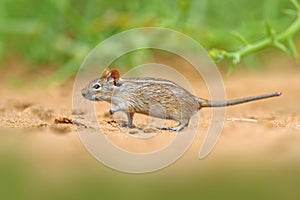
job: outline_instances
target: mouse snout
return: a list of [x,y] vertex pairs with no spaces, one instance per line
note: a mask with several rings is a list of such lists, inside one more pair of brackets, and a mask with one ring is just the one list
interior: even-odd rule
[[83,88],[81,91],[81,93],[83,97],[87,97],[89,93],[88,89],[87,88]]
[[96,97],[94,93],[87,88],[83,88],[81,91],[82,96],[86,99],[94,101]]

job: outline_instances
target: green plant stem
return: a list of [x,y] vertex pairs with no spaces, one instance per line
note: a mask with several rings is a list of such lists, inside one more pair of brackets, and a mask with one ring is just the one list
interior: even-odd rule
[[249,44],[240,50],[235,52],[228,52],[226,53],[226,57],[233,60],[237,58],[238,57],[240,58],[251,53],[256,52],[270,46],[272,46],[274,45],[274,41],[281,42],[288,40],[288,38],[291,38],[294,34],[298,32],[300,28],[300,17],[297,17],[297,18],[290,27],[289,27],[284,31],[273,38],[266,38],[262,40],[252,44]]
[[[292,39],[295,34],[300,30],[300,10],[297,10],[297,17],[293,22],[287,29],[280,33],[268,35],[270,36],[254,43],[250,44],[246,42],[244,47],[237,51],[227,52],[229,51],[224,50],[214,49],[210,51],[210,54],[213,59],[217,61],[225,59],[227,59],[231,60],[233,65],[231,67],[240,62],[241,58],[247,55],[261,50],[266,48],[270,46],[274,46],[278,48],[283,51],[288,52],[293,55],[296,59],[298,58],[298,54]],[[282,43],[287,43],[288,45],[288,49],[284,44]],[[295,1],[293,3],[299,5]]]

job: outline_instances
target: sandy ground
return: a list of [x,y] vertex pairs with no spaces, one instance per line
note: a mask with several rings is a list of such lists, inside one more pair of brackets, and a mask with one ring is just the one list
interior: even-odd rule
[[[297,168],[300,164],[300,92],[299,88],[300,70],[298,64],[291,60],[278,60],[269,62],[268,67],[261,71],[251,70],[237,70],[228,77],[224,72],[223,77],[228,99],[278,91],[282,91],[284,95],[280,97],[232,107],[226,109],[226,118],[221,136],[212,152],[203,160],[198,159],[198,153],[208,127],[212,123],[210,119],[211,109],[204,109],[199,112],[200,122],[194,142],[184,155],[170,167],[166,168],[163,172],[171,176],[179,171],[188,174],[198,170],[217,171],[224,166],[235,169],[248,169],[252,172],[263,170],[267,171],[279,168]],[[1,135],[0,150],[3,155],[15,153],[21,155],[35,172],[48,179],[53,180],[63,174],[66,178],[70,174],[75,174],[82,164],[90,170],[109,172],[110,170],[99,163],[86,151],[78,136],[74,123],[77,123],[72,115],[72,103],[73,81],[69,79],[66,83],[51,87],[36,86],[29,84],[20,89],[3,82],[0,87],[0,123]],[[98,122],[106,135],[116,146],[131,152],[150,152],[167,144],[175,137],[177,133],[166,131],[145,128],[151,120],[146,116],[137,115],[134,119],[136,125],[143,128],[145,135],[155,132],[156,136],[150,140],[140,139],[134,136],[137,132],[120,127],[120,123],[108,114],[109,103],[97,103],[97,116]],[[208,93],[204,92],[202,97],[207,98]]]

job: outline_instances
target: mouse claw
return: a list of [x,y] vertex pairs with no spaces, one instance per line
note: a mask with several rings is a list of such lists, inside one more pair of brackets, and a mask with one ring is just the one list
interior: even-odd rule
[[134,128],[136,128],[136,126],[132,123],[125,122],[123,125],[123,127]]
[[163,130],[172,130],[172,128],[170,127],[163,127],[159,129]]
[[161,130],[169,130],[178,132],[183,129],[183,126],[179,125],[181,126],[171,127],[162,127]]

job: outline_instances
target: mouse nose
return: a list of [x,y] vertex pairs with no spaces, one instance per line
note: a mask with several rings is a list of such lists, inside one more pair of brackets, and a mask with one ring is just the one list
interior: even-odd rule
[[88,95],[88,91],[87,88],[83,88],[81,91],[82,96],[85,97]]

